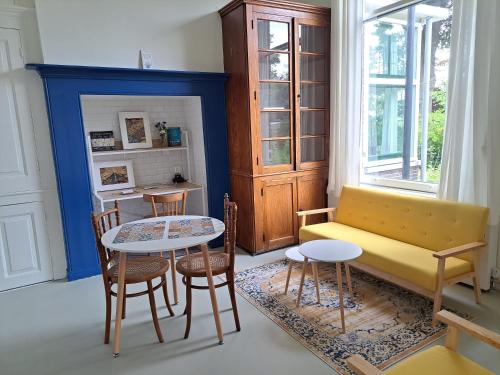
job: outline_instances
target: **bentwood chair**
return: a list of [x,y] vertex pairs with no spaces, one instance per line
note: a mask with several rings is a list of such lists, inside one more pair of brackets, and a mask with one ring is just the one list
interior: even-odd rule
[[[151,203],[152,213],[153,217],[165,216],[184,215],[186,214],[187,191],[177,193],[160,195],[143,194],[143,201]],[[172,285],[174,297],[174,303],[178,304],[178,295],[175,264],[176,260],[176,254],[175,249],[169,252],[171,267]],[[187,255],[189,249],[185,249]],[[163,256],[162,251],[159,256]]]
[[493,375],[495,374],[457,352],[460,332],[465,333],[494,347],[500,350],[500,335],[466,320],[446,310],[441,310],[436,315],[436,319],[448,325],[445,346],[436,345],[415,354],[403,360],[386,371],[382,371],[372,365],[359,355],[354,355],[347,359],[348,365],[353,372],[359,375],[418,375],[425,374],[460,375]]
[[[123,313],[122,318],[125,318],[126,299],[140,296],[148,294],[152,317],[155,329],[160,342],[164,342],[157,315],[154,291],[162,287],[166,306],[170,316],[175,316],[169,301],[167,286],[166,273],[169,267],[169,262],[162,257],[156,256],[139,256],[137,257],[130,257],[126,264],[125,285],[125,297],[123,303]],[[114,227],[120,225],[120,213],[118,203],[119,202],[115,201],[115,207],[102,213],[92,215],[92,220],[101,267],[106,299],[106,319],[104,343],[108,345],[109,341],[111,320],[111,296],[117,297],[117,293],[112,289],[114,284],[118,283],[118,272],[119,266],[117,253],[104,247],[101,242],[101,238],[104,233]],[[133,293],[127,293],[126,288],[128,284],[135,284],[144,282],[148,285],[146,290]],[[153,287],[152,280],[160,277],[160,282]]]
[[[224,202],[224,222],[225,226],[224,239],[224,251],[210,252],[209,256],[209,260],[213,276],[218,275],[225,274],[227,280],[213,286],[217,288],[228,286],[236,328],[237,331],[241,331],[236,302],[234,269],[235,259],[236,225],[237,213],[237,205],[233,202],[229,202],[229,197],[225,193]],[[179,259],[177,263],[177,271],[183,275],[183,282],[186,286],[186,308],[184,313],[187,315],[187,321],[184,338],[188,338],[191,324],[192,308],[192,289],[199,289],[206,290],[209,286],[196,285],[192,283],[192,278],[206,278],[207,275],[202,254],[199,253],[195,254],[189,254]]]

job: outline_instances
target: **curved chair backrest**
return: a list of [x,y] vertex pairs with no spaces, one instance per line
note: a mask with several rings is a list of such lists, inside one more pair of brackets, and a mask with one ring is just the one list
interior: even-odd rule
[[[163,216],[181,215],[185,215],[186,211],[187,191],[177,193],[160,195],[144,194],[142,199],[146,202],[150,202],[152,207],[152,214],[154,217]],[[159,211],[157,205],[162,205]]]
[[227,192],[224,197],[224,222],[225,226],[224,239],[224,252],[229,254],[230,260],[230,267],[233,272],[234,269],[235,252],[236,236],[237,209],[236,202],[230,202]]
[[113,260],[115,253],[104,247],[101,242],[101,238],[104,233],[112,228],[121,224],[120,219],[120,214],[118,201],[115,201],[115,207],[101,213],[96,214],[92,214],[92,220],[96,241],[96,245],[99,256],[103,278],[107,286],[108,279],[108,269],[109,265]]

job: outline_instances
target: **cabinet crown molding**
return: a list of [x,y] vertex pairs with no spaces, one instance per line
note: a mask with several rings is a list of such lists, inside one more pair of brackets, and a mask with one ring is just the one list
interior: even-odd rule
[[319,14],[330,15],[330,8],[321,6],[301,3],[283,0],[233,0],[225,6],[219,10],[220,17],[222,17],[229,13],[234,9],[239,6],[245,4],[268,7],[283,8],[290,10]]

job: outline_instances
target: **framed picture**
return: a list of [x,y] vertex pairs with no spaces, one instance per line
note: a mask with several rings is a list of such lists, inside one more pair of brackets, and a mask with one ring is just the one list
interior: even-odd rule
[[102,191],[122,189],[131,188],[135,187],[135,183],[133,171],[132,160],[124,160],[122,161],[99,162],[94,164],[93,179],[96,191]]
[[144,112],[120,112],[119,115],[120,128],[122,137],[123,147],[125,149],[152,148],[152,140],[148,113]]
[[93,152],[104,151],[111,151],[115,149],[115,141],[113,131],[91,131],[90,134],[91,143],[91,147]]

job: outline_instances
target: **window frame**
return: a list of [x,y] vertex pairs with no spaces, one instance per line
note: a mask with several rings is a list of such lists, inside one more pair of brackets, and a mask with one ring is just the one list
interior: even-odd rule
[[[438,189],[439,183],[410,180],[396,179],[365,174],[365,168],[380,168],[386,165],[402,163],[402,158],[396,158],[377,160],[368,160],[368,127],[369,107],[368,92],[370,85],[382,84],[397,87],[405,84],[406,79],[398,77],[391,78],[371,77],[367,68],[366,70],[363,62],[362,86],[363,110],[362,119],[363,123],[362,130],[362,141],[360,177],[360,183],[368,185],[414,191],[430,194],[435,194]],[[363,42],[364,38],[365,24],[378,19],[385,21],[407,25],[406,20],[402,20],[391,18],[392,14],[426,2],[426,0],[401,0],[392,4],[375,9],[363,16]],[[420,107],[421,85],[420,79],[421,71],[421,60],[417,56],[415,68],[416,73],[412,83],[415,92],[414,96],[415,98],[414,121],[416,125],[413,130],[418,134]],[[415,29],[417,39],[416,44],[416,55],[420,56],[422,52],[423,26],[422,22],[416,22]],[[413,136],[410,164],[419,163],[418,156],[418,136]],[[363,43],[363,60],[365,63],[365,56],[369,56],[369,45]]]

